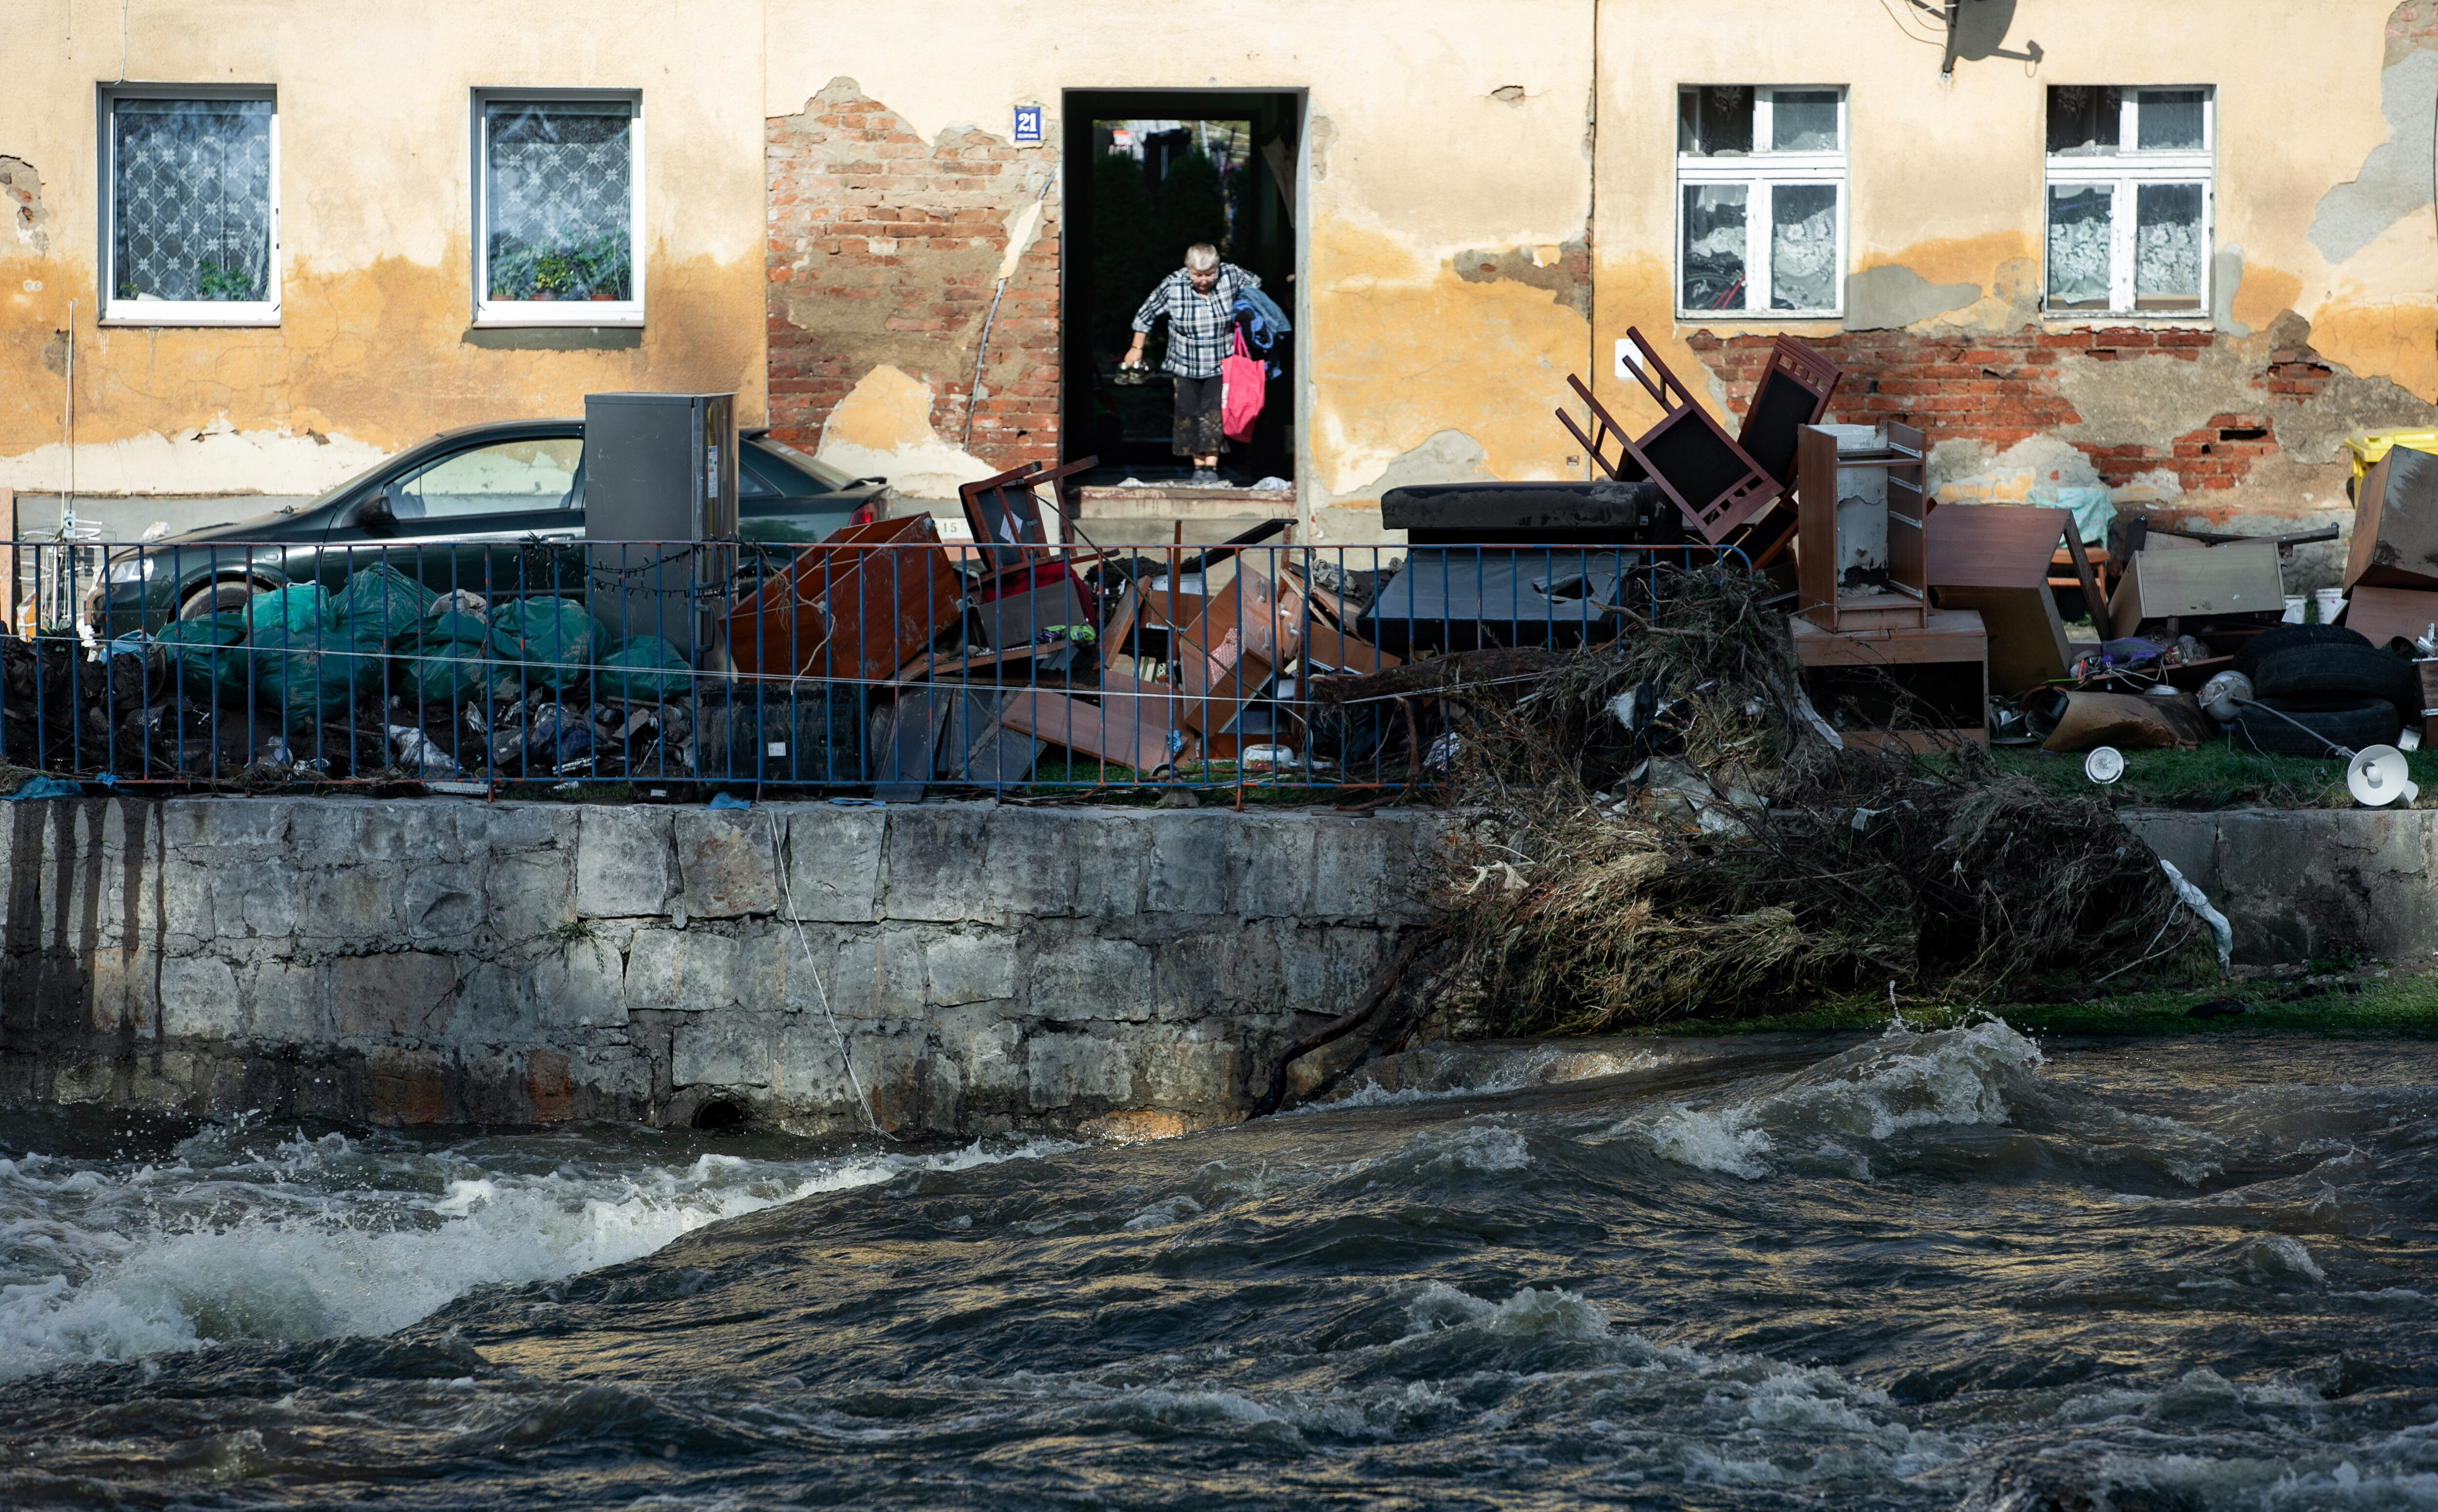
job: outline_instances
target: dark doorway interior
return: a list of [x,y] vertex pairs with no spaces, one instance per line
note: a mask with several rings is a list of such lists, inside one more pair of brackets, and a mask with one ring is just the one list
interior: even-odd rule
[[[1062,459],[1097,455],[1102,463],[1086,483],[1181,478],[1189,469],[1169,450],[1173,387],[1157,370],[1163,354],[1164,329],[1156,329],[1145,354],[1156,374],[1148,383],[1120,386],[1114,380],[1137,308],[1194,240],[1212,240],[1226,259],[1260,276],[1263,290],[1294,320],[1298,266],[1293,173],[1298,152],[1303,98],[1295,92],[1149,91],[1069,91],[1065,95],[1062,376]],[[1246,485],[1268,475],[1292,480],[1298,331],[1280,337],[1261,357],[1277,369],[1250,441],[1234,444],[1222,460],[1222,471]]]

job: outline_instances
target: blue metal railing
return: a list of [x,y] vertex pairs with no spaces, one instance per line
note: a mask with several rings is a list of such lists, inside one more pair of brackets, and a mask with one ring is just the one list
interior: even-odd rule
[[1316,546],[974,547],[904,536],[809,545],[468,538],[441,543],[142,543],[40,551],[41,579],[0,639],[0,721],[9,763],[61,774],[168,788],[415,784],[471,794],[573,784],[627,784],[638,798],[745,789],[907,797],[929,787],[1052,791],[1146,786],[1402,789],[1421,779],[1447,717],[1437,693],[1403,699],[1342,681],[1476,648],[1596,646],[1627,633],[1665,600],[1669,571],[1743,565],[1739,551],[1703,546]]

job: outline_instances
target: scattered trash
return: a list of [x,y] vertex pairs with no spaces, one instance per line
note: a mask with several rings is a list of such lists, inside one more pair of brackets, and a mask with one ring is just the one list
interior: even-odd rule
[[725,792],[717,792],[705,805],[706,809],[720,810],[739,810],[751,809],[752,805],[750,801],[738,798]]
[[2115,747],[2103,745],[2092,749],[2086,756],[2083,768],[2086,777],[2094,784],[2106,785],[2114,783],[2121,777],[2126,768],[2125,757]]

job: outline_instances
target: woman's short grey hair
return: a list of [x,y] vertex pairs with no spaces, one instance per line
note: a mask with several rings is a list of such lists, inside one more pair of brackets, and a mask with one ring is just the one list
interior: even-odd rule
[[1217,249],[1210,243],[1196,243],[1187,249],[1184,258],[1184,266],[1191,271],[1207,271],[1216,266],[1219,259]]

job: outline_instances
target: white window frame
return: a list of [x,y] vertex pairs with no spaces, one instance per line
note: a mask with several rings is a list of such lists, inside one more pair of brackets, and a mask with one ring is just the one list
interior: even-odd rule
[[[2212,85],[2156,84],[2092,86],[2117,89],[2121,95],[2118,145],[2114,154],[2047,154],[2040,204],[2042,257],[2042,303],[2044,318],[2052,324],[2140,321],[2193,322],[2210,320],[2214,306],[2216,91]],[[2136,308],[2135,277],[2138,193],[2143,187],[2200,185],[2201,191],[2198,305],[2186,309],[2146,311]],[[2048,267],[2052,196],[2054,190],[2105,189],[2111,193],[2111,294],[2107,311],[2050,306]],[[2202,97],[2202,145],[2200,151],[2146,151],[2139,148],[2139,96],[2146,91],[2198,91]]]
[[[634,89],[479,88],[471,94],[472,323],[476,328],[643,327],[645,323],[645,122],[642,91]],[[564,301],[494,300],[488,297],[488,197],[487,106],[519,102],[624,104],[629,109],[630,197],[630,298],[624,301]]]
[[[1826,84],[1743,85],[1754,90],[1753,151],[1742,157],[1707,156],[1679,151],[1672,203],[1671,299],[1679,320],[1696,322],[1731,320],[1793,322],[1842,318],[1850,213],[1850,98],[1847,86]],[[1825,309],[1774,310],[1770,257],[1774,187],[1825,185],[1836,188],[1834,304]],[[1690,309],[1682,305],[1685,283],[1685,189],[1712,185],[1746,185],[1745,307],[1740,309]],[[1774,96],[1778,92],[1836,94],[1838,148],[1829,151],[1777,151],[1759,145],[1774,140]],[[1717,86],[1679,85],[1679,100],[1684,90]]]
[[[280,113],[274,85],[102,84],[97,91],[97,147],[99,235],[97,295],[103,327],[277,327],[281,319],[283,248],[280,194],[281,172]],[[181,100],[265,100],[272,105],[268,133],[270,206],[266,299],[248,301],[176,300],[126,300],[116,296],[115,231],[116,136],[113,108],[118,100],[139,98]]]

